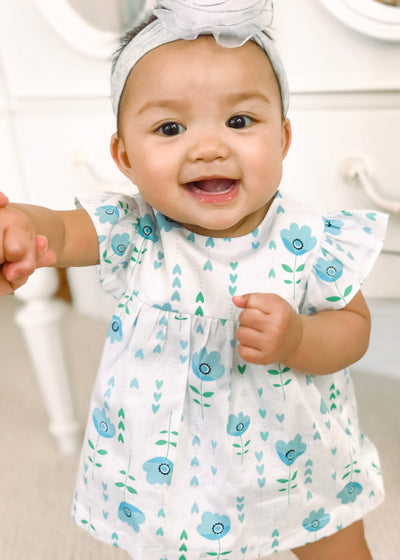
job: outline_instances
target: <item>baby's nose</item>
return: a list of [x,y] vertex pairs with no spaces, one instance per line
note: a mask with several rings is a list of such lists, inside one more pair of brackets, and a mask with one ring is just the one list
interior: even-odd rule
[[219,159],[224,159],[228,158],[230,152],[229,147],[223,137],[222,131],[206,130],[201,133],[197,134],[193,141],[192,145],[189,148],[189,157],[191,161],[197,161],[210,162]]

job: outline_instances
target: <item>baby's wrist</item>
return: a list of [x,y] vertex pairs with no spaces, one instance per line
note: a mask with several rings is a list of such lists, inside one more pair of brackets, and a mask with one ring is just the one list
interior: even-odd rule
[[304,326],[303,322],[304,316],[299,314],[294,311],[293,321],[292,322],[290,338],[291,338],[291,342],[287,351],[286,357],[281,362],[290,367],[294,367],[296,369],[295,365],[298,361],[301,350],[303,339],[303,334]]

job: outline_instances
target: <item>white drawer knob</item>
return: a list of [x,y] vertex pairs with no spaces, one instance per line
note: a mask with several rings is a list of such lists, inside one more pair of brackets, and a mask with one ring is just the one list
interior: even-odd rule
[[355,180],[362,186],[367,196],[376,206],[389,213],[396,214],[400,214],[400,201],[389,199],[381,195],[376,188],[375,184],[371,178],[370,173],[364,160],[360,157],[349,157],[344,160],[340,166],[340,172],[343,178],[348,182],[354,184]]

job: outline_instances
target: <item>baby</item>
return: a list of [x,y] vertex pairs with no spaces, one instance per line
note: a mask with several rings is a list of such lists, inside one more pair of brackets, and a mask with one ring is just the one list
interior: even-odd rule
[[161,0],[148,23],[125,38],[112,70],[112,99],[119,126],[111,141],[111,154],[120,170],[139,188],[136,196],[102,193],[80,197],[77,210],[65,212],[9,203],[5,195],[0,195],[0,294],[14,292],[38,266],[82,266],[99,264],[101,285],[117,298],[92,399],[73,510],[75,520],[93,536],[128,551],[135,560],[195,560],[208,557],[253,560],[290,548],[300,560],[371,560],[361,518],[383,501],[383,489],[376,449],[359,431],[354,391],[347,367],[359,359],[369,346],[370,316],[360,289],[382,246],[387,217],[372,211],[321,213],[279,192],[283,161],[291,144],[287,82],[281,60],[267,32],[271,16],[271,2],[226,0],[213,3]]

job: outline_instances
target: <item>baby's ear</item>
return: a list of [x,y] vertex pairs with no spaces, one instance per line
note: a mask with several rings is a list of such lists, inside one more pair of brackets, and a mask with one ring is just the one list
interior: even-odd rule
[[292,135],[291,124],[290,120],[287,118],[285,118],[282,123],[282,160],[285,159],[291,144]]
[[110,151],[113,159],[120,170],[126,176],[133,181],[133,172],[126,150],[124,142],[118,135],[117,133],[114,133],[111,138],[110,145]]

